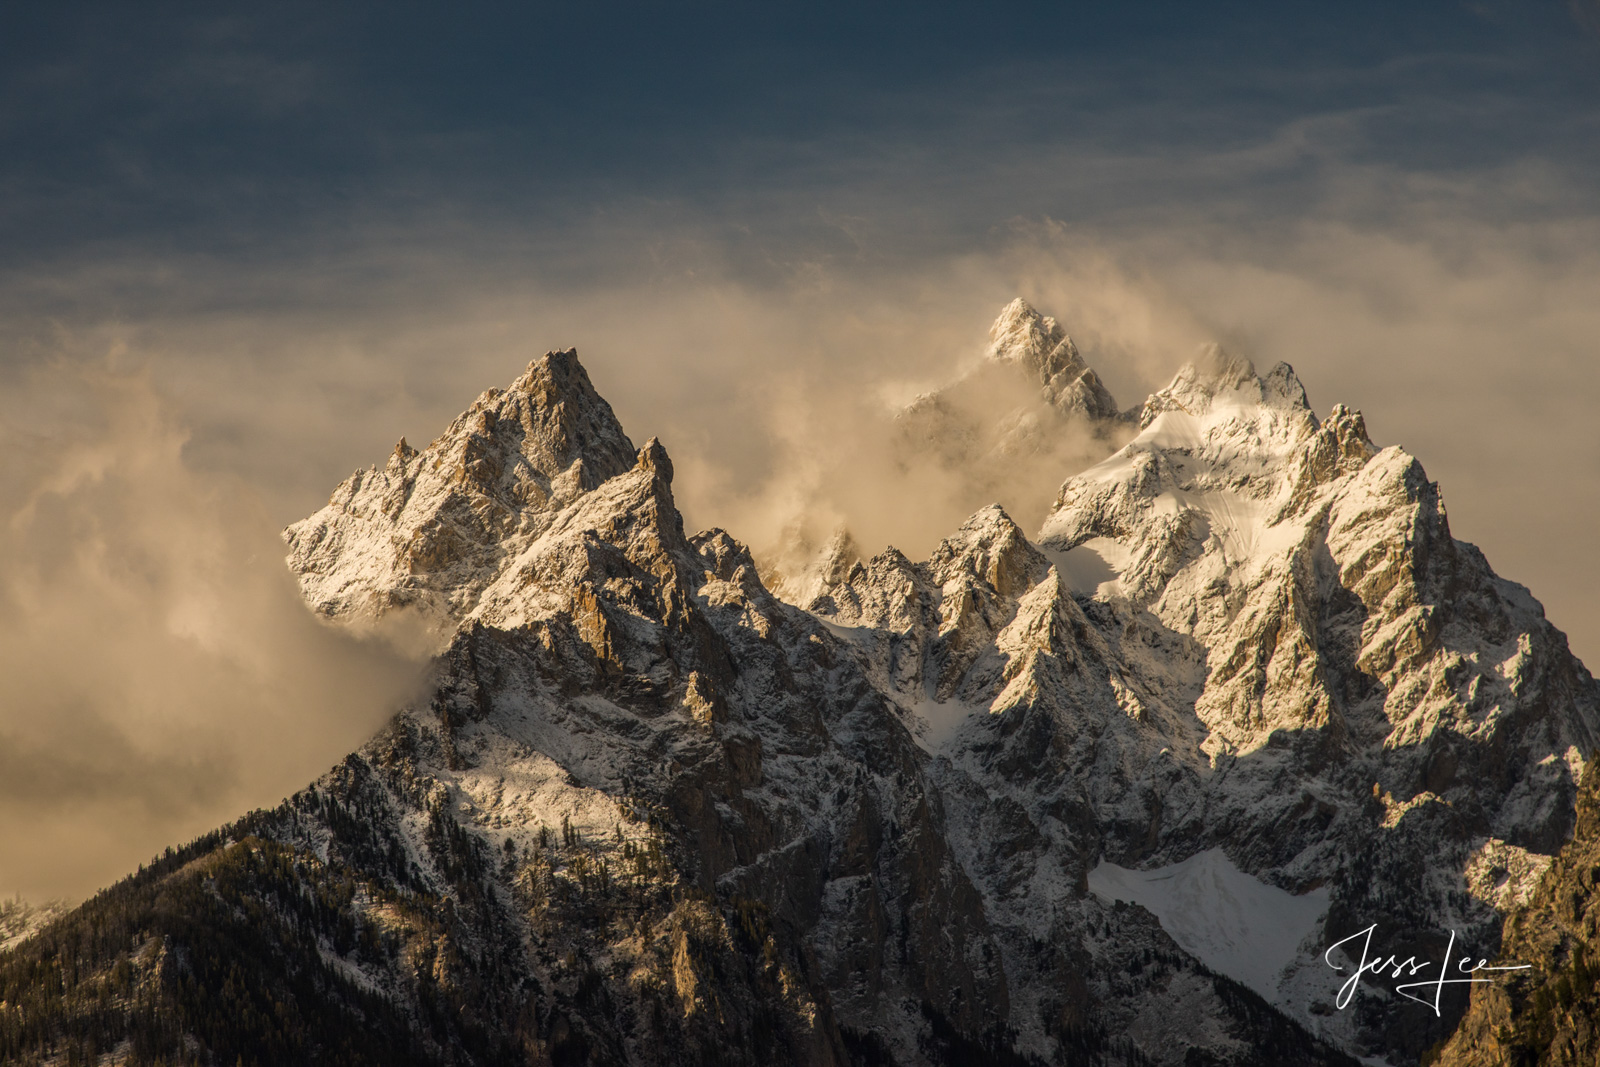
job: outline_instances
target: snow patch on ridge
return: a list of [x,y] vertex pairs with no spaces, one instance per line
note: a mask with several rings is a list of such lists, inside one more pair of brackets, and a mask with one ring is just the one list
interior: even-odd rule
[[1121,592],[1118,576],[1129,555],[1126,549],[1111,538],[1093,538],[1066,551],[1042,547],[1041,551],[1056,567],[1070,589],[1075,592],[1092,596],[1115,596]]
[[1103,861],[1087,874],[1089,890],[1105,900],[1137,903],[1153,913],[1173,940],[1211,969],[1243,983],[1274,1004],[1284,1004],[1279,987],[1283,972],[1296,961],[1302,943],[1319,931],[1329,903],[1329,890],[1323,887],[1299,896],[1266,884],[1238,869],[1220,848],[1209,849],[1177,864],[1146,871],[1132,870]]

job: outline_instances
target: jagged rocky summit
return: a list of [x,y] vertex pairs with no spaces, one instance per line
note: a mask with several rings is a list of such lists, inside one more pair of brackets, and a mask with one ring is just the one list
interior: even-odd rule
[[[614,479],[665,454],[658,445],[638,455],[607,404],[596,392],[572,351],[536,360],[508,389],[487,391],[423,452],[401,440],[384,466],[358,471],[338,487],[326,508],[285,530],[290,568],[298,577],[307,602],[323,616],[347,619],[376,618],[400,609],[415,611],[428,621],[452,629],[487,606],[479,601],[508,564],[553,530],[575,503],[596,504],[591,494]],[[606,498],[606,505],[622,513],[633,503]]]
[[910,433],[923,435],[922,445],[938,449],[970,445],[974,439],[989,435],[996,437],[988,446],[1001,451],[1016,451],[1021,435],[1041,436],[1046,428],[1025,422],[1027,415],[1018,411],[1007,412],[992,425],[960,425],[960,416],[970,410],[976,393],[981,393],[1001,382],[1021,387],[1012,391],[1028,399],[1034,393],[1060,418],[1109,422],[1124,418],[1108,390],[1082,357],[1075,343],[1055,319],[1042,314],[1020,297],[1004,307],[989,333],[990,342],[978,364],[949,387],[919,396],[904,411]]
[[[996,346],[1078,414],[1122,425],[1136,436],[1066,484],[1033,538],[998,507],[982,508],[922,562],[893,551],[834,561],[801,607],[769,593],[747,549],[722,530],[687,535],[673,501],[671,461],[657,441],[636,450],[571,351],[547,354],[505,391],[490,390],[436,441],[347,479],[326,508],[285,533],[309,605],[340,625],[416,612],[445,636],[432,694],[304,793],[175,853],[0,959],[0,1061],[59,1053],[66,1033],[102,1052],[249,1062],[649,1064],[1348,1063],[1352,1054],[1408,1063],[1448,1035],[1466,999],[1447,1000],[1442,1018],[1371,983],[1342,1011],[1323,948],[1373,922],[1392,951],[1436,954],[1450,928],[1488,954],[1573,828],[1576,780],[1594,743],[1600,692],[1525,589],[1496,577],[1476,549],[1452,539],[1438,492],[1412,456],[1372,445],[1358,412],[1314,416],[1292,371],[1207,352],[1125,422],[1054,322],[1013,304],[995,327]],[[32,995],[19,979],[71,954],[71,981]]]

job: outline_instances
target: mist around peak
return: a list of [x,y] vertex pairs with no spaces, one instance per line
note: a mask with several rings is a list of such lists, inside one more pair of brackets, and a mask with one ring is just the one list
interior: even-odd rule
[[33,900],[82,896],[179,842],[253,807],[274,804],[364,741],[421,684],[422,666],[379,632],[360,638],[324,625],[307,611],[282,563],[282,549],[258,500],[234,478],[198,476],[185,458],[185,435],[143,374],[103,367],[92,372],[40,376],[24,394],[29,403],[0,405],[0,453],[6,457],[0,497],[0,675],[6,679],[6,700],[0,703],[0,894],[20,893]]
[[787,502],[790,513],[775,537],[755,545],[768,581],[781,596],[803,605],[819,590],[818,579],[890,544],[916,556],[980,508],[999,503],[1025,528],[1036,527],[1045,517],[1060,481],[1111,454],[1136,431],[1062,326],[1019,297],[1001,308],[979,360],[934,389],[850,427],[843,441],[831,435],[812,444],[826,450],[809,483]]
[[[980,369],[996,312],[1017,297],[1060,323],[1118,404],[1133,406],[1170,383],[1183,361],[1213,339],[1265,367],[1284,358],[1315,396],[1359,406],[1379,441],[1404,444],[1449,492],[1452,530],[1538,594],[1579,655],[1594,659],[1588,542],[1596,497],[1587,417],[1596,395],[1583,355],[1597,331],[1588,293],[1599,273],[1590,228],[1542,227],[1519,236],[1471,219],[1429,224],[1425,212],[1408,230],[1315,223],[1261,237],[1193,226],[1108,239],[1045,222],[1001,247],[907,264],[807,262],[783,283],[756,282],[734,270],[709,240],[664,245],[694,272],[643,281],[620,270],[603,285],[555,283],[514,263],[453,258],[446,247],[416,252],[406,279],[380,281],[392,249],[350,250],[310,268],[272,263],[223,269],[174,257],[162,261],[160,300],[147,267],[67,265],[34,281],[81,293],[82,312],[47,325],[13,293],[0,338],[10,356],[0,372],[7,446],[2,500],[19,508],[33,483],[58,477],[59,462],[111,463],[118,443],[150,438],[107,417],[134,406],[84,401],[84,381],[105,371],[109,351],[126,377],[134,367],[178,443],[160,464],[118,466],[125,500],[164,500],[163,470],[250,506],[189,504],[191,552],[203,560],[211,539],[250,526],[254,566],[279,577],[279,529],[316,511],[351,470],[388,463],[399,435],[417,446],[434,438],[489,384],[511,382],[544,350],[577,345],[594,384],[636,439],[659,436],[677,468],[672,492],[689,529],[725,528],[770,562],[781,545],[821,554],[842,525],[851,541],[838,560],[868,559],[889,544],[922,559],[979,508],[999,501],[1030,535],[1040,527],[1002,485],[973,481],[934,457],[902,464],[894,451],[895,413]],[[107,854],[102,870],[117,873],[156,849],[219,821],[165,822],[130,846],[120,825],[10,804],[0,822],[0,840],[70,843],[8,853],[40,876],[29,897],[88,891],[103,875],[77,868],[79,857]],[[91,556],[103,526],[86,523],[32,538],[0,566],[8,584],[59,557]],[[143,776],[139,789],[190,793],[193,781],[225,779],[198,757]],[[74,675],[93,708],[116,702],[116,687]],[[1041,478],[1041,516],[1077,457]],[[1083,468],[1110,455],[1116,444],[1087,441]],[[39,631],[12,599],[5,625]],[[418,621],[412,646],[426,651],[432,632]],[[51,704],[6,709],[23,722]],[[117,618],[140,617],[127,592]],[[217,716],[230,715],[229,698],[207,701]],[[332,743],[317,758],[324,765],[345,751]],[[296,740],[262,742],[266,757]],[[1517,353],[1516,375],[1503,374],[1508,352]]]

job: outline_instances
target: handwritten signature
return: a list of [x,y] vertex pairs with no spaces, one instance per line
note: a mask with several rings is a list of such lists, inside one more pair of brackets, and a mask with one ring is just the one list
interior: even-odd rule
[[[1500,972],[1530,969],[1532,965],[1513,965],[1491,966],[1482,958],[1473,963],[1470,955],[1455,960],[1455,972],[1450,969],[1457,934],[1451,930],[1449,943],[1441,960],[1418,961],[1414,955],[1402,961],[1394,955],[1375,957],[1371,955],[1371,943],[1376,923],[1333,944],[1324,954],[1324,962],[1337,972],[1345,972],[1347,968],[1332,961],[1333,951],[1354,941],[1361,940],[1361,957],[1356,970],[1341,987],[1335,1006],[1341,1011],[1352,1001],[1362,975],[1388,971],[1391,978],[1415,977],[1437,966],[1437,977],[1395,985],[1394,992],[1429,1007],[1439,1016],[1443,988],[1447,985],[1488,983],[1494,980],[1493,976],[1477,977],[1482,972]],[[1431,995],[1411,992],[1432,989]],[[1452,977],[1453,972],[1467,977]]]

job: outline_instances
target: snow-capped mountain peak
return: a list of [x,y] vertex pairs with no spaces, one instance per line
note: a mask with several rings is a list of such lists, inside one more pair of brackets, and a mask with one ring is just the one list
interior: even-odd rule
[[574,350],[550,352],[532,362],[508,388],[484,391],[437,439],[420,451],[401,441],[383,466],[358,471],[338,487],[325,508],[285,530],[291,561],[307,600],[325,616],[377,618],[397,609],[412,609],[437,625],[465,618],[506,557],[537,538],[561,509],[608,480],[635,467],[640,459],[609,405],[595,391]]
[[[1091,957],[1103,976],[1087,995],[1112,1012],[1168,1011],[1157,984],[1118,994],[1108,976],[1119,947],[1084,939],[1101,922],[1140,944],[1137,921],[1107,914],[1082,894],[1096,862],[1161,868],[1219,848],[1234,879],[1297,893],[1326,885],[1330,937],[1352,916],[1399,922],[1411,864],[1459,873],[1485,848],[1535,869],[1570,826],[1572,781],[1596,735],[1595,688],[1524,591],[1495,577],[1474,549],[1452,540],[1437,492],[1412,456],[1372,444],[1360,413],[1339,406],[1319,421],[1286,363],[1259,375],[1250,361],[1212,346],[1145,402],[1135,437],[1063,484],[1035,542],[1000,506],[981,507],[922,563],[890,548],[864,561],[846,532],[836,530],[809,573],[808,613],[784,605],[762,589],[743,547],[719,532],[687,540],[672,499],[670,458],[656,440],[635,451],[569,352],[544,357],[506,391],[488,392],[423,451],[399,445],[384,467],[356,473],[321,513],[290,529],[291,559],[313,604],[336,616],[416,604],[456,629],[456,648],[479,648],[459,683],[467,722],[481,705],[511,709],[483,729],[533,730],[544,752],[609,790],[625,780],[611,748],[640,760],[625,775],[640,788],[657,748],[696,754],[719,795],[714,865],[730,863],[744,828],[783,825],[846,881],[858,860],[824,842],[863,819],[811,790],[823,764],[848,750],[870,763],[891,752],[910,787],[942,799],[917,815],[919,847],[941,848],[946,921],[978,921],[963,952],[1000,953],[1022,1021],[1065,1009],[1050,991]],[[1055,403],[1050,383],[1098,384],[1059,325],[1017,301],[997,321],[985,379],[964,380],[907,412],[953,462],[1008,464],[1028,440],[969,397],[1019,371],[1057,429],[1119,425]],[[805,926],[841,1015],[859,1025],[889,1017],[887,994],[848,986],[864,921],[830,883]],[[1354,1017],[1318,1015],[1318,955],[1297,952],[1287,972],[1244,976],[1311,1028],[1354,1048],[1372,1037]],[[1428,889],[1427,913],[1488,944],[1499,918],[1460,881]],[[670,769],[649,789],[703,822],[705,784],[679,785]],[[482,664],[503,649],[540,679],[512,693]],[[1020,1047],[1049,1051],[1048,1033],[1018,1020]],[[782,695],[798,685],[829,709],[822,716]],[[761,864],[750,858],[719,876],[743,883]],[[1228,1009],[1209,1000],[1185,1017],[1223,1018]],[[901,1050],[921,1039],[897,1022]],[[1069,918],[1053,933],[1040,911]]]

